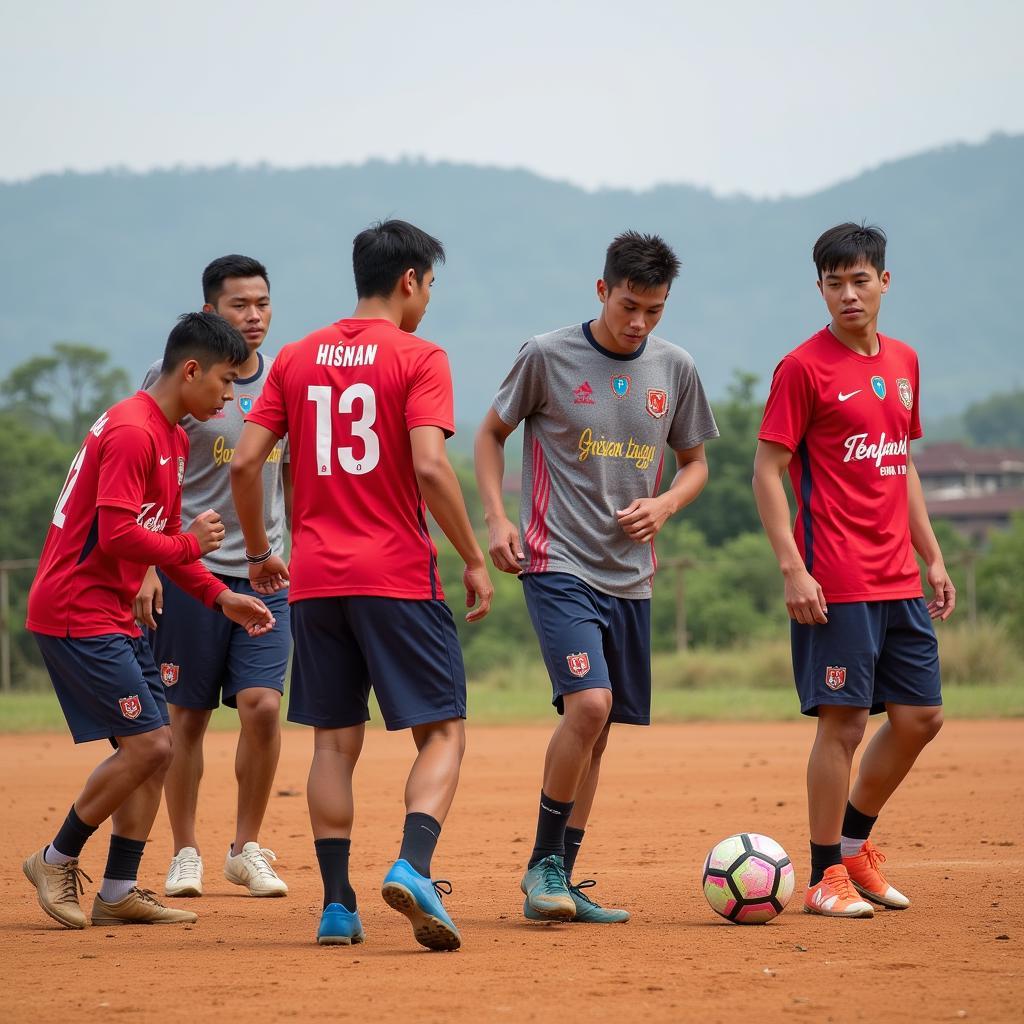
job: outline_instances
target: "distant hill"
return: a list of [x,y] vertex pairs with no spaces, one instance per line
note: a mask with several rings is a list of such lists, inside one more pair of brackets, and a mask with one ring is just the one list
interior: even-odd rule
[[925,414],[932,418],[956,413],[971,400],[1023,382],[1017,251],[1024,232],[1024,136],[997,136],[978,146],[956,145],[891,163],[810,197],[776,200],[722,197],[687,186],[666,186],[639,193],[619,190],[592,193],[525,172],[413,161],[303,170],[248,169],[52,175],[0,188],[0,373],[58,339],[104,346],[138,379],[159,350],[176,313],[198,306],[200,269],[213,257],[235,251],[256,255],[270,267],[275,314],[268,351],[350,311],[354,301],[350,264],[351,238],[372,219],[394,215],[412,220],[439,236],[449,248],[421,334],[447,346],[455,369],[458,419],[471,424],[483,413],[520,343],[529,335],[596,315],[594,288],[608,240],[626,226],[660,232],[677,247],[685,266],[658,332],[692,352],[712,396],[722,395],[735,367],[761,374],[763,391],[778,356],[823,325],[827,317],[816,291],[809,249],[818,233],[837,220],[866,218],[887,228],[893,287],[883,309],[882,329],[917,345],[923,357]]

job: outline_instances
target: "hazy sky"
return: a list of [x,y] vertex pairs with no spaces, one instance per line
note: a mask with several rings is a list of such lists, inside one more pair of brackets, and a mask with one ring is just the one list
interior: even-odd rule
[[895,0],[862,4],[753,0],[604,2],[445,0],[222,2],[208,0],[63,2],[0,0],[0,180],[18,180],[48,171],[268,162],[280,166],[360,162],[369,157],[415,156],[529,169],[590,187],[685,182],[760,195],[809,192],[882,162],[951,141],[979,141],[994,131],[1024,132],[1024,76],[1020,54],[1024,9],[1023,0]]

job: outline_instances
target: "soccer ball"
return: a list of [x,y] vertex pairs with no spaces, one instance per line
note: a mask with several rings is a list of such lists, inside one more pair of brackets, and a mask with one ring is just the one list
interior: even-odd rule
[[723,839],[710,850],[704,864],[702,880],[704,895],[713,909],[728,920],[740,924],[766,923],[783,911],[793,893],[795,885],[794,869],[784,849],[772,839],[756,833],[742,833]]

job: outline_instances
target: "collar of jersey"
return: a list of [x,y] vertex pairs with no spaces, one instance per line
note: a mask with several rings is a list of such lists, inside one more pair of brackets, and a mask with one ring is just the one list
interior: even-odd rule
[[238,378],[233,382],[237,385],[247,385],[257,380],[263,374],[264,368],[264,362],[262,353],[257,350],[258,364],[256,372],[251,376],[247,378]]
[[581,326],[584,336],[589,343],[596,351],[609,358],[621,361],[631,361],[640,357],[645,350],[649,336],[645,338],[640,347],[633,354],[620,354],[612,352],[605,348],[597,341],[592,332],[589,325],[589,321],[584,321]]

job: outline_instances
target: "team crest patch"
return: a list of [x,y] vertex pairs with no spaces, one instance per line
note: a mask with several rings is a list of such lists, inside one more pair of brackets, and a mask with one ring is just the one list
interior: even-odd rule
[[142,705],[138,695],[134,695],[125,697],[119,699],[119,704],[122,714],[126,719],[133,720],[137,719],[142,712]]
[[161,663],[160,668],[160,676],[161,680],[165,686],[170,686],[176,684],[179,678],[180,665],[173,663]]
[[611,376],[611,388],[613,392],[617,397],[622,398],[626,397],[629,391],[631,383],[631,379],[628,375],[622,374]]
[[594,404],[593,394],[593,390],[588,381],[585,381],[574,390],[574,404]]
[[177,475],[178,485],[181,486],[183,482],[185,470],[185,461],[184,457],[178,457],[177,462]]
[[873,391],[880,400],[883,400],[886,396],[886,385],[884,379],[880,376],[873,376],[871,379],[871,386]]
[[835,666],[828,666],[826,670],[826,676],[825,681],[827,686],[833,690],[838,690],[845,686],[847,670],[845,667]]
[[570,672],[575,676],[582,678],[588,674],[590,670],[590,666],[589,657],[587,652],[580,652],[573,654],[568,654],[566,658]]
[[913,391],[909,380],[905,378],[897,378],[897,389],[899,397],[902,403],[907,410],[911,410],[913,406]]
[[667,408],[667,391],[660,389],[649,388],[647,391],[646,404],[646,410],[653,418],[660,418],[665,415]]
[[252,410],[254,404],[255,396],[247,394],[240,394],[237,399],[239,407],[244,415],[248,415]]

